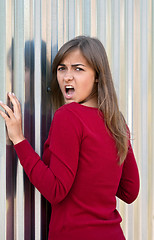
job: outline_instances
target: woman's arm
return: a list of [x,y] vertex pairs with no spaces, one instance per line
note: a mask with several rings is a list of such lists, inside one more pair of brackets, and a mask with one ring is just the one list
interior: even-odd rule
[[[14,113],[9,110],[8,107],[3,104],[1,106],[9,113],[10,119],[8,117],[5,113],[1,113],[5,120],[7,125],[9,136],[11,136],[11,140],[16,144],[14,146],[21,163],[25,171],[29,178],[32,183],[51,204],[55,204],[63,200],[66,196],[70,190],[75,178],[78,165],[79,150],[81,141],[81,133],[79,124],[76,119],[71,112],[67,111],[57,111],[52,122],[50,133],[47,141],[49,145],[46,156],[50,159],[49,162],[50,162],[49,166],[46,166],[31,146],[26,139],[22,138],[21,129],[21,119],[15,120],[16,116],[13,116]],[[16,111],[16,114],[21,116],[20,109],[19,107]],[[15,101],[14,103],[14,109],[18,108]],[[19,139],[18,140],[17,144],[15,139]],[[12,130],[9,128],[14,128]],[[17,133],[19,133],[19,138]]]
[[131,145],[130,143],[127,156],[124,162],[122,173],[117,193],[117,197],[129,204],[133,202],[137,197],[139,192],[139,184],[140,186],[139,179],[139,174],[138,169],[134,155]]

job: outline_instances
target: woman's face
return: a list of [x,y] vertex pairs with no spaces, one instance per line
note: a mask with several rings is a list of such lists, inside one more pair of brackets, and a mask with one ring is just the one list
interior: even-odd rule
[[94,84],[97,80],[95,78],[95,72],[94,70],[89,64],[79,49],[77,49],[70,52],[57,67],[57,79],[62,93],[64,98],[65,103],[77,102],[79,103],[88,98],[87,100],[83,104],[87,106],[93,107],[97,107],[97,99],[96,97],[90,98],[87,97],[91,94],[94,86]]

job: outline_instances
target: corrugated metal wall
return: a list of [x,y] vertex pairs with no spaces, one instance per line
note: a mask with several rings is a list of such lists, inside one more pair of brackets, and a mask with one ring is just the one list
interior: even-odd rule
[[[123,218],[122,227],[128,240],[154,240],[154,141],[154,20],[154,0],[49,0],[0,0],[0,100],[7,102],[6,92],[14,91],[21,103],[23,114],[23,125],[25,135],[39,154],[42,154],[42,146],[47,136],[51,120],[50,92],[46,92],[50,81],[50,73],[51,63],[59,47],[66,41],[77,35],[83,34],[98,37],[104,45],[107,51],[119,100],[120,107],[127,120],[129,126],[132,133],[133,145],[140,172],[141,182],[140,196],[134,204],[128,205],[118,202],[118,207]],[[22,169],[7,138],[4,122],[0,119],[0,240],[47,239],[48,224],[50,213],[50,207],[29,182]]]

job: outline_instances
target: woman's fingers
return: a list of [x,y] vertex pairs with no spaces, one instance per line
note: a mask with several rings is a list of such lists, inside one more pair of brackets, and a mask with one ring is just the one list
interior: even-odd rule
[[[9,118],[7,114],[0,110],[0,114],[3,118],[6,122]],[[0,100],[0,105],[3,109],[3,104]]]
[[[14,118],[14,114],[12,110],[5,104],[0,101],[0,106],[7,112],[5,113],[2,111],[0,111],[2,117],[7,121],[9,118],[10,116],[10,118]],[[8,117],[7,115],[8,113]]]
[[15,94],[10,92],[9,94],[8,92],[8,95],[11,101],[17,104],[17,105],[20,109],[20,105],[19,101],[15,95]]
[[20,104],[18,100],[14,94],[12,93],[8,93],[8,95],[13,106],[13,110],[5,104],[0,101],[0,106],[7,112],[5,113],[1,111],[1,115],[6,121],[10,119],[8,118],[13,119],[15,118],[20,119],[21,117],[21,109]]
[[21,109],[20,104],[18,100],[14,94],[13,93],[9,93],[8,95],[12,104],[13,104],[13,108],[15,117],[21,117]]

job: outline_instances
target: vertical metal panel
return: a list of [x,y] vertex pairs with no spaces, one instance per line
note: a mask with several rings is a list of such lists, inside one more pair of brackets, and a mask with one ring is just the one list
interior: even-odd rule
[[106,27],[106,1],[104,1],[98,0],[97,3],[97,36],[103,44],[106,49],[106,30],[107,32]]
[[[51,52],[52,56],[52,61],[55,56],[57,51],[58,37],[58,8],[57,1],[55,0],[51,0],[51,40],[52,46],[51,44],[52,48]],[[66,25],[68,26],[68,22]]]
[[[1,194],[0,201],[0,214],[1,212],[0,223],[1,228],[0,235],[0,239],[5,239],[6,237],[6,210],[7,212],[6,205],[6,157],[6,152],[5,145],[6,147],[5,132],[5,128],[1,118],[0,121],[0,169],[0,196]],[[5,29],[6,23],[6,4],[5,0],[4,1],[0,1],[0,22],[4,24],[0,24],[0,31],[2,35],[0,38],[0,77],[1,81],[0,90],[0,97],[1,101],[5,101],[5,91],[6,87],[5,78],[6,58],[6,27]]]
[[141,23],[140,28],[141,26],[140,33],[141,42],[140,49],[140,53],[141,55],[140,62],[141,76],[140,74],[141,82],[141,103],[140,101],[141,107],[141,140],[142,138],[141,147],[141,176],[142,180],[141,197],[141,227],[143,231],[142,234],[142,239],[147,239],[148,237],[148,184],[148,165],[145,159],[149,160],[148,159],[148,107],[148,25],[147,27],[148,15],[147,11],[148,7],[148,2],[142,0],[140,3],[140,19]]
[[[126,99],[127,104],[126,109],[127,107],[127,121],[131,134],[133,131],[133,122],[132,124],[133,116],[133,83],[134,79],[133,72],[134,63],[133,54],[134,46],[133,39],[134,23],[133,25],[134,17],[134,10],[133,1],[129,0],[131,1],[126,1],[125,9],[125,13],[126,17],[125,16],[126,21],[125,34],[126,62],[126,77],[125,75],[126,80],[127,96],[127,101]],[[126,223],[127,227],[126,230],[126,239],[133,239],[133,228],[134,222],[132,218],[133,214],[133,207],[131,204],[126,210]]]
[[91,22],[91,36],[96,37],[97,35],[97,5],[96,0],[95,0],[91,1],[90,11],[91,13],[91,20],[90,18]]
[[[138,165],[140,166],[141,152],[141,140],[142,142],[141,135],[141,124],[140,117],[139,113],[141,112],[140,101],[141,101],[140,84],[140,2],[135,0],[134,5],[134,54],[134,80],[133,84],[134,94],[134,101],[133,106],[134,110],[133,113],[133,134],[132,136],[135,141],[133,141],[133,144],[135,152],[136,157],[138,161]],[[134,205],[134,225],[135,223],[134,230],[134,239],[138,239],[137,238],[141,239],[142,233],[140,221],[141,220],[141,216],[140,201],[141,197],[139,197]]]
[[82,2],[83,14],[82,19],[83,27],[83,31],[82,35],[84,33],[86,35],[90,35],[91,33],[91,7],[90,9],[91,5],[91,0],[85,0],[83,1]]
[[82,5],[82,0],[76,0],[76,4],[75,8],[76,18],[75,33],[76,36],[78,36],[82,34],[82,28],[83,30],[82,21],[82,13],[83,15],[82,10],[83,12]]
[[[148,95],[147,94],[148,100],[148,126],[147,130],[148,134],[147,133],[148,139],[148,160],[149,158],[148,165],[148,201],[149,205],[148,210],[148,219],[147,217],[148,225],[148,237],[153,236],[153,228],[152,224],[151,219],[154,219],[153,216],[153,201],[151,189],[154,185],[152,183],[152,179],[153,173],[151,170],[151,166],[153,166],[153,162],[152,153],[153,145],[152,136],[150,133],[150,131],[154,133],[153,124],[152,119],[153,121],[153,111],[154,107],[153,104],[154,102],[152,98],[153,94],[152,89],[153,91],[153,82],[154,84],[153,77],[153,70],[152,70],[154,66],[153,57],[153,48],[151,48],[153,40],[153,36],[152,33],[154,33],[153,30],[154,28],[152,18],[154,11],[153,13],[152,1],[148,1],[147,10],[148,14],[147,21],[147,25],[150,30],[147,34],[148,34],[148,64],[147,68],[148,76],[148,85],[147,89]],[[153,129],[153,131],[150,130]]]
[[[42,146],[47,136],[51,120],[50,94],[46,91],[50,84],[51,70],[51,64],[59,48],[65,42],[75,36],[84,34],[98,37],[106,48],[119,101],[120,108],[126,119],[132,134],[132,142],[139,168],[141,180],[141,190],[137,200],[129,206],[121,201],[117,202],[123,221],[121,225],[128,240],[154,240],[154,161],[154,150],[153,146],[154,138],[154,49],[154,0],[147,0],[123,0],[42,0],[0,0],[0,7],[0,100],[7,102],[6,92],[13,90],[21,102],[23,113],[23,126],[25,135],[38,153],[42,156]],[[18,161],[11,145],[5,137],[5,126],[3,121],[0,117],[0,230],[0,239],[4,240],[17,239],[37,239],[47,239],[50,209],[44,198],[33,188]]]
[[[151,1],[151,30],[152,34],[151,39],[151,55],[152,53],[151,60],[151,132],[152,132],[150,140],[151,144],[151,152],[150,156],[151,160],[151,186],[150,191],[152,198],[151,196],[151,200],[150,219],[149,219],[151,227],[151,237],[152,235],[154,239],[154,204],[154,191],[151,191],[151,189],[154,189],[154,173],[153,175],[154,169],[154,163],[153,159],[154,153],[154,148],[152,144],[153,142],[154,144],[154,123],[153,125],[154,119],[154,93],[154,72],[154,45],[153,47],[154,39],[154,5],[154,1]],[[151,222],[152,220],[152,224]]]
[[75,35],[75,20],[76,16],[75,9],[75,1],[69,1],[68,9],[68,13],[69,17],[68,18],[69,32],[69,39],[73,38]]
[[[14,21],[14,67],[13,71],[14,71],[13,91],[18,97],[21,103],[22,110],[24,111],[24,99],[25,101],[24,94],[24,2],[19,0],[15,0],[14,5],[14,12],[15,16]],[[18,160],[17,164],[17,168],[16,189],[15,210],[15,227],[16,225],[15,237],[17,240],[21,240],[24,239],[24,190],[23,173],[23,169]]]
[[111,60],[112,74],[114,81],[115,86],[118,97],[119,97],[119,90],[120,72],[120,0],[115,0],[117,1],[111,1],[111,39],[114,39],[114,41],[111,41],[111,50],[112,58]]
[[[35,1],[34,4],[34,18],[35,16],[34,23],[34,37],[35,61],[34,70],[35,68],[34,77],[34,86],[35,86],[34,90],[35,114],[35,149],[38,154],[41,155],[41,1]],[[40,240],[41,238],[41,198],[40,194],[36,188],[35,191],[35,240]]]

